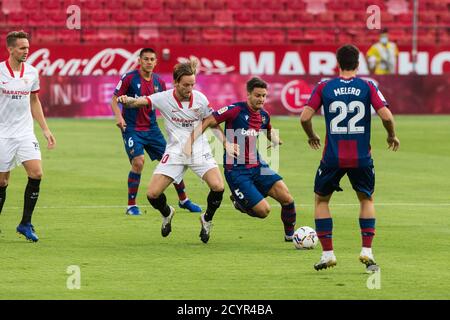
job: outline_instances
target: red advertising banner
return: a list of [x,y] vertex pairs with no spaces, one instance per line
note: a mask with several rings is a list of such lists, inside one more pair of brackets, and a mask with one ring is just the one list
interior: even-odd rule
[[[158,46],[154,48],[157,52],[159,60],[156,72],[165,73],[171,73],[174,65],[179,62],[191,57],[197,57],[200,62],[200,72],[209,75],[216,74],[220,75],[231,74],[271,76],[279,75],[284,76],[325,75],[330,76],[336,73],[336,61],[335,56],[336,46],[304,46],[299,45],[279,46],[249,46],[239,45],[235,46],[227,45],[218,46],[196,45],[172,45],[164,47]],[[40,47],[32,45],[27,61],[33,65],[45,76],[93,76],[122,74],[136,67],[138,54],[141,48],[136,46],[123,46],[117,47],[76,45],[70,47],[58,45]],[[450,45],[438,47],[419,47],[416,64],[416,73],[422,75],[438,75],[450,72]],[[401,47],[397,62],[398,75],[409,75],[413,70],[411,48]],[[369,74],[365,57],[366,47],[360,47],[361,51],[359,73],[364,76]],[[7,59],[7,50],[0,52],[0,60]],[[144,44],[151,47],[153,44]]]
[[[40,97],[46,115],[50,117],[108,117],[113,115],[109,105],[115,88],[119,80],[119,76],[84,76],[64,77],[58,76],[56,77],[41,77],[41,86]],[[436,76],[381,76],[370,78],[376,83],[390,105],[391,110],[396,114],[450,114],[450,74]],[[265,109],[272,115],[299,115],[317,82],[327,78],[322,76],[265,76],[262,78],[269,83],[269,94]],[[226,75],[198,75],[196,89],[204,93],[210,101],[212,106],[216,109],[229,104],[246,99],[246,81],[251,77],[237,74],[230,74]],[[170,86],[171,74],[166,73],[161,75]]]

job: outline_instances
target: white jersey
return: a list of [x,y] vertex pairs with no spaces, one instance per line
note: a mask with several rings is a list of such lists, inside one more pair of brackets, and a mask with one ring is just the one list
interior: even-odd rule
[[[165,152],[182,156],[182,151],[193,129],[205,118],[212,114],[212,110],[209,105],[209,102],[205,95],[198,91],[194,90],[192,92],[190,101],[180,101],[176,98],[174,89],[156,93],[146,97],[151,107],[159,110],[164,118],[166,131],[168,136],[168,143]],[[195,141],[192,150],[193,158],[202,156],[211,152],[207,139],[203,135]]]
[[36,93],[40,90],[38,72],[34,67],[27,63],[22,63],[22,70],[19,72],[14,72],[10,66],[8,60],[0,63],[0,138],[11,138],[25,136],[33,134],[33,120],[30,105],[30,93]]

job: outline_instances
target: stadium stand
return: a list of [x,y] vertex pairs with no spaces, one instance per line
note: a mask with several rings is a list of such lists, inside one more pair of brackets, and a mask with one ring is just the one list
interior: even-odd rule
[[[24,28],[30,31],[35,41],[42,43],[68,42],[75,43],[116,42],[137,43],[143,40],[159,41],[165,43],[176,41],[187,43],[213,42],[222,43],[296,43],[339,43],[350,41],[367,44],[375,39],[374,32],[367,32],[366,21],[367,17],[366,8],[370,5],[378,5],[382,11],[381,20],[384,27],[388,27],[393,40],[401,43],[411,43],[412,17],[412,0],[368,0],[364,1],[334,0],[137,0],[19,0],[1,0],[0,5],[0,33],[5,33],[13,28]],[[419,5],[419,26],[418,39],[420,44],[439,45],[448,44],[448,31],[450,27],[450,0],[420,0]],[[82,23],[85,30],[78,31],[68,30],[65,26],[67,7],[73,4],[80,6]]]

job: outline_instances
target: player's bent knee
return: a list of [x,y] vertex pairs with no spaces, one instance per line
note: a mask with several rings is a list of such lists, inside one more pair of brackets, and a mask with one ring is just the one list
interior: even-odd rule
[[258,217],[262,219],[266,218],[269,215],[270,211],[270,205],[267,204],[267,205],[256,207],[258,208],[253,208],[252,210],[257,216]]
[[163,193],[156,190],[149,189],[147,192],[147,197],[150,199],[156,199]]
[[224,190],[224,184],[219,182],[215,183],[210,186],[210,189],[216,192],[223,192]]
[[138,173],[142,172],[144,165],[145,162],[144,159],[138,159],[134,158],[132,162],[132,170],[137,173]]
[[36,172],[31,172],[29,175],[30,178],[37,180],[41,180],[43,176],[43,172],[41,171],[34,171]]
[[0,179],[0,187],[4,187],[8,185],[8,179]]

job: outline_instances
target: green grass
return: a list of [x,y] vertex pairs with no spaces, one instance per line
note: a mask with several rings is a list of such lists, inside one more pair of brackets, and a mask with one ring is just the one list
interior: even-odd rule
[[[50,125],[58,141],[57,150],[43,150],[44,177],[39,201],[33,220],[41,240],[34,244],[16,236],[15,228],[20,220],[26,176],[22,167],[12,172],[6,203],[0,218],[0,299],[450,299],[450,293],[450,225],[450,154],[449,141],[450,116],[397,116],[397,129],[402,149],[395,153],[386,150],[385,133],[378,118],[373,121],[372,146],[376,172],[377,233],[374,242],[374,252],[381,269],[381,290],[370,290],[365,286],[368,277],[358,259],[360,244],[357,200],[347,179],[343,179],[344,192],[335,194],[331,206],[334,219],[334,247],[338,260],[337,268],[317,272],[311,267],[320,258],[320,249],[298,252],[291,244],[283,242],[283,230],[278,206],[272,199],[273,211],[266,220],[257,220],[239,213],[232,208],[227,195],[216,215],[210,242],[206,245],[200,242],[198,215],[179,209],[173,221],[173,233],[167,238],[160,237],[160,216],[149,207],[145,197],[146,185],[156,164],[147,161],[137,201],[146,212],[142,217],[129,217],[124,215],[126,200],[126,182],[129,166],[118,131],[112,120],[49,120]],[[297,118],[273,118],[273,125],[278,128],[285,143],[281,148],[280,172],[296,201],[299,224],[313,226],[313,180],[322,153],[309,149]],[[188,194],[205,208],[207,188],[190,171],[185,178]],[[77,264],[81,270],[81,290],[68,290],[66,268]],[[316,117],[314,123],[323,140],[324,125],[322,117]],[[173,205],[176,199],[174,188],[165,192]],[[41,134],[37,129],[38,138],[44,146]]]

